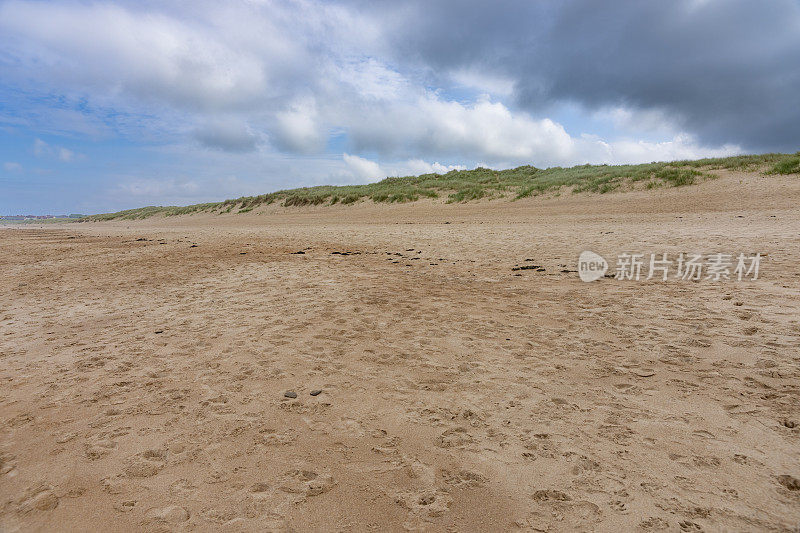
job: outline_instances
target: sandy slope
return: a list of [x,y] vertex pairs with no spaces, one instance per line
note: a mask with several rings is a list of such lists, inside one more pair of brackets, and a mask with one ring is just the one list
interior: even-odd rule
[[[409,205],[287,209],[272,206],[262,213],[0,230],[0,530],[371,530],[428,529],[438,531],[533,530],[791,530],[800,523],[800,179],[731,174],[722,179],[686,189],[447,206],[432,202]],[[766,252],[758,282],[581,282],[573,271],[578,253],[588,248],[614,259],[619,252]],[[510,269],[525,264],[541,265],[546,271]]]

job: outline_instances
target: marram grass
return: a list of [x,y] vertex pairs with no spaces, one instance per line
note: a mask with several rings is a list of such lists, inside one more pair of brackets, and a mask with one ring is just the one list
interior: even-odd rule
[[285,207],[341,204],[346,205],[362,201],[393,203],[411,202],[424,198],[437,198],[444,195],[449,203],[467,202],[484,198],[508,197],[517,199],[549,193],[561,194],[563,188],[575,193],[592,193],[603,194],[617,190],[629,189],[639,183],[646,189],[686,186],[705,179],[714,178],[714,170],[759,171],[769,174],[800,174],[800,152],[793,154],[767,154],[630,165],[581,165],[568,168],[556,167],[541,169],[531,166],[524,166],[500,171],[484,168],[403,177],[390,177],[378,182],[364,185],[322,186],[284,190],[262,195],[187,206],[151,206],[112,213],[86,216],[78,221],[101,221],[119,219],[141,219],[156,215],[171,216],[199,213],[247,213],[259,206],[277,203]]

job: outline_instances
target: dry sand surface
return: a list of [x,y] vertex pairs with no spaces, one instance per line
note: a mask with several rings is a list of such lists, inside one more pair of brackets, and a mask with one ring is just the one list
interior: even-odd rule
[[[728,174],[721,179],[682,189],[449,205],[434,202],[283,209],[276,206],[244,215],[202,216],[0,230],[0,530],[355,531],[794,530],[800,522],[800,179]],[[580,281],[575,271],[578,253],[589,248],[614,261],[618,252],[766,253],[758,281]],[[512,271],[513,266],[533,264],[546,269]]]

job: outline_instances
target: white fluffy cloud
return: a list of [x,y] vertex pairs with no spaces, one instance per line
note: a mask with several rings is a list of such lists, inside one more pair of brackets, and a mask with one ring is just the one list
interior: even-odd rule
[[395,175],[415,175],[435,173],[436,174],[444,174],[454,170],[463,170],[467,167],[463,165],[444,165],[438,162],[429,163],[420,159],[413,159],[404,163]]
[[691,135],[679,134],[670,140],[659,142],[649,142],[638,140],[622,140],[609,143],[598,139],[587,136],[580,142],[581,148],[579,152],[585,154],[586,162],[614,164],[629,164],[654,161],[664,161],[731,156],[741,152],[741,148],[734,145],[727,145],[715,148],[699,146]]
[[274,130],[274,140],[279,147],[298,153],[317,153],[323,150],[325,140],[317,111],[316,102],[311,98],[293,101],[286,109],[277,113],[276,118],[276,126]]
[[343,159],[350,172],[359,180],[368,181],[374,181],[385,176],[384,172],[376,162],[357,156],[345,153],[343,155]]
[[20,40],[15,51],[21,56],[40,62],[39,76],[67,85],[88,89],[108,90],[137,97],[147,101],[166,102],[178,106],[192,106],[203,109],[234,108],[248,104],[260,97],[268,86],[267,72],[257,52],[269,53],[275,57],[292,56],[283,43],[292,42],[268,37],[277,35],[273,28],[266,27],[257,51],[249,47],[236,47],[236,40],[223,40],[209,20],[192,22],[189,18],[181,19],[153,11],[138,11],[111,4],[90,4],[22,2],[7,2],[0,5],[0,29]]
[[542,167],[586,163],[631,163],[732,155],[742,150],[737,146],[709,147],[701,146],[689,134],[677,133],[666,140],[659,142],[626,139],[609,141],[590,135],[571,136],[561,125],[549,119],[536,119],[523,112],[513,112],[502,103],[483,98],[472,104],[441,100],[436,94],[428,94],[415,101],[376,109],[373,113],[362,115],[348,125],[349,131],[357,145],[366,150],[395,155],[421,154],[434,157],[465,158],[474,161],[483,161],[492,166],[499,167],[532,163]]
[[333,173],[330,177],[335,181],[343,181],[349,183],[365,183],[377,181],[386,177],[409,176],[434,173],[439,174],[444,174],[453,170],[462,170],[467,168],[462,165],[444,165],[437,162],[430,163],[420,159],[414,159],[403,161],[395,161],[383,164],[369,159],[345,153],[342,158],[344,169]]

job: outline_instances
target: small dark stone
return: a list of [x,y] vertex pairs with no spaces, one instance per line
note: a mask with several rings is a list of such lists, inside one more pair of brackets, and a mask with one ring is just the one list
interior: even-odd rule
[[164,333],[163,332],[163,330],[157,330],[153,333],[158,334]]
[[312,396],[316,396],[322,393],[322,390],[317,389],[319,390],[314,390],[310,392],[311,397]]
[[245,255],[248,253],[246,252],[240,252],[240,255]]
[[298,252],[294,252],[291,254],[299,255],[303,255],[306,253],[303,251],[296,251]]
[[189,247],[192,248],[198,247],[198,245],[194,244],[193,244]]
[[284,393],[284,397],[289,398],[297,398],[297,393],[293,391],[287,391]]

